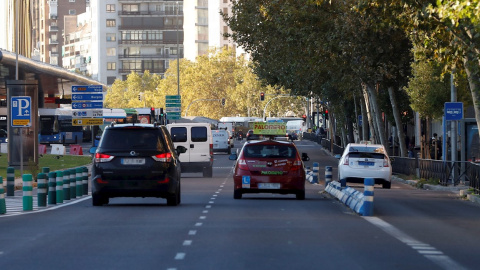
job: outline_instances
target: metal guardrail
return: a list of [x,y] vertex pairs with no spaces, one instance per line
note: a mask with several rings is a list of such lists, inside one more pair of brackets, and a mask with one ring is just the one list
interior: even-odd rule
[[[456,185],[463,183],[470,186],[473,190],[475,194],[480,194],[480,164],[469,162],[456,161],[456,162],[436,160],[427,159],[411,158],[392,156],[392,169],[393,173],[407,175],[414,175],[421,178],[428,179],[432,178],[439,179],[440,185]],[[322,145],[322,147],[335,155],[343,153],[344,148],[335,144],[331,144],[330,140],[323,138],[312,133],[303,133],[303,139],[314,141]]]

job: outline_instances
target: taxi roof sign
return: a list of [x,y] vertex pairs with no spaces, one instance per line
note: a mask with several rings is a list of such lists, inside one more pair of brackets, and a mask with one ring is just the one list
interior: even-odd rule
[[286,132],[286,124],[282,122],[283,123],[275,122],[255,122],[253,125],[253,130],[254,134],[263,135],[278,135],[285,136]]

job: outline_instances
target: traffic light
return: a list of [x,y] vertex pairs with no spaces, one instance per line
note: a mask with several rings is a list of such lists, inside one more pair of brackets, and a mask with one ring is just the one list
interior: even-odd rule
[[141,95],[139,93],[138,97],[138,100],[141,101]]
[[222,98],[221,102],[222,106],[225,106],[225,98]]
[[260,100],[263,101],[264,101],[265,97],[265,93],[263,92],[261,92],[260,95]]
[[327,119],[329,119],[328,113],[328,111],[326,108],[325,113],[325,119],[329,120]]
[[155,108],[152,107],[150,111],[150,123],[154,123],[155,121]]
[[163,117],[164,115],[164,113],[163,108],[160,108],[160,117]]
[[302,114],[303,122],[306,122],[306,115],[304,114],[303,116]]

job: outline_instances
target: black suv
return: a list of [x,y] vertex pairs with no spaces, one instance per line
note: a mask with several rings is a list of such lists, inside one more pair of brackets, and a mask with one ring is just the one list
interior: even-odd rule
[[181,192],[180,183],[181,172],[178,154],[187,152],[185,147],[179,146],[175,149],[169,133],[165,126],[160,126],[149,124],[119,124],[106,127],[102,135],[98,148],[91,149],[94,153],[91,177],[93,206],[98,206],[109,203],[109,198],[116,197],[159,197],[167,199],[167,204],[173,206],[180,204],[180,196]]

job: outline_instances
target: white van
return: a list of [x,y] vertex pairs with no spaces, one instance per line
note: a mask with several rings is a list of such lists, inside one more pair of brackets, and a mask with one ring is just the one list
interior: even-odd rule
[[223,130],[212,130],[213,144],[213,151],[216,152],[226,152],[231,155],[230,137],[229,132],[226,130],[221,129]]
[[167,128],[171,135],[171,137],[175,147],[181,145],[187,148],[186,152],[180,155],[181,168],[182,172],[202,172],[204,177],[212,177],[213,171],[213,145],[212,134],[210,124],[206,123],[177,123],[173,124],[167,124]]
[[303,133],[307,131],[307,128],[305,122],[302,121],[304,120],[291,120],[286,123],[286,129],[288,134],[295,133],[297,134],[298,139],[301,139],[303,134]]

